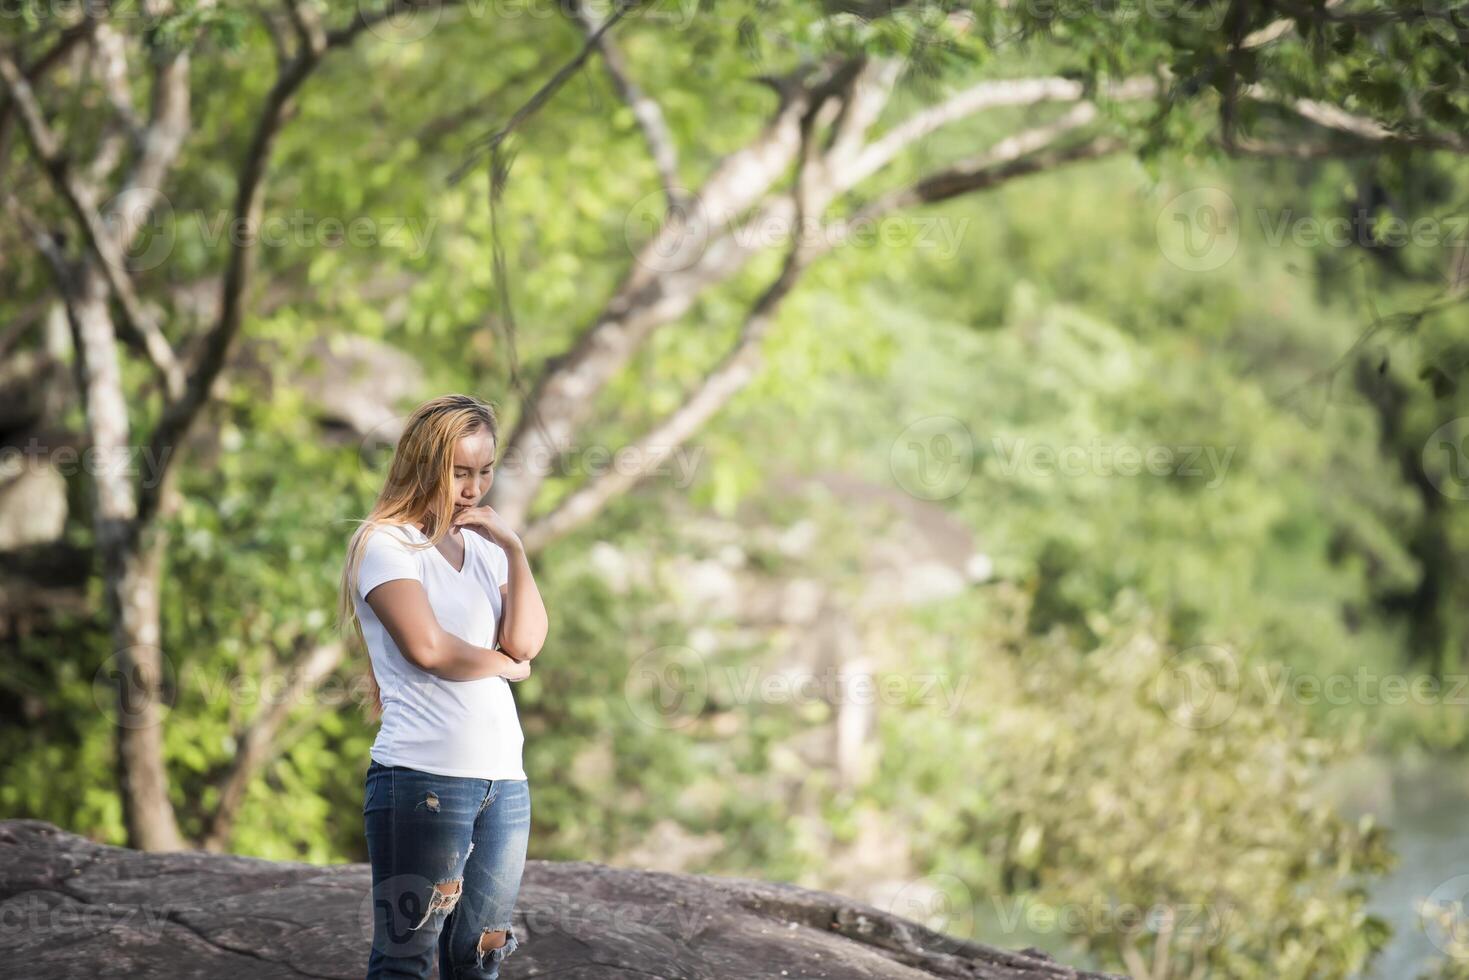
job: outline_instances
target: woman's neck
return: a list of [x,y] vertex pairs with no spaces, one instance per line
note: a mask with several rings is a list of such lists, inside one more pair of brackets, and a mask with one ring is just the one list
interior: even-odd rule
[[[447,537],[456,537],[460,531],[457,526],[451,525],[446,533]],[[415,529],[426,536],[427,534],[425,523],[421,521],[413,525]]]

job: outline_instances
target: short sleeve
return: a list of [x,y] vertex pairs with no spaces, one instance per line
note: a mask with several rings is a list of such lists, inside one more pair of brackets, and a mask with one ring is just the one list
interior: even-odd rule
[[385,526],[380,526],[368,535],[357,578],[357,592],[364,600],[373,589],[385,582],[397,579],[410,579],[422,582],[423,578],[417,555],[407,544],[400,532]]

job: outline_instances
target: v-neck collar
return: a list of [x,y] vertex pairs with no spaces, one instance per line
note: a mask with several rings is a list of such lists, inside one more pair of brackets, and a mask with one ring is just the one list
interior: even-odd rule
[[[468,544],[468,537],[462,529],[460,535],[463,548],[462,564],[460,568],[455,568],[445,554],[435,545],[431,545],[431,549],[435,552],[447,567],[457,576],[463,576],[468,566],[470,546]],[[414,526],[413,528],[426,542],[428,539],[425,533]]]

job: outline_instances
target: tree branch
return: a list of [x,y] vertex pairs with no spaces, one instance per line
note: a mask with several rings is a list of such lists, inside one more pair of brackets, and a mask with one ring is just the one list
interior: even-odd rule
[[357,12],[353,19],[345,28],[327,32],[325,40],[325,49],[338,48],[348,46],[363,32],[403,12],[423,12],[430,9],[445,9],[461,5],[465,0],[388,0],[384,6],[372,11],[365,11],[361,3],[357,4]]
[[[173,452],[207,402],[243,320],[245,296],[250,280],[257,235],[234,236],[221,285],[218,318],[196,345],[198,349],[183,396],[167,405],[149,442],[162,471],[143,491],[139,502],[139,523],[147,523],[157,512],[167,484],[164,475],[177,454]],[[359,10],[347,28],[320,34],[311,28],[307,13],[298,12],[298,27],[305,39],[292,60],[281,69],[258,114],[246,154],[238,172],[231,227],[258,228],[263,214],[265,179],[273,146],[283,125],[293,97],[320,63],[326,51],[352,43],[363,31],[401,9],[425,10],[428,6],[449,6],[460,0],[441,0],[436,4],[413,3],[408,0],[390,0],[386,6],[376,11]]]
[[1010,137],[984,153],[929,176],[904,191],[882,196],[858,213],[854,221],[821,226],[821,234],[807,235],[807,225],[817,213],[826,190],[812,184],[811,178],[821,171],[816,159],[808,154],[812,141],[806,139],[793,193],[792,242],[781,272],[752,306],[733,346],[676,411],[634,443],[631,458],[641,461],[637,468],[617,467],[591,480],[562,500],[554,510],[532,522],[521,536],[529,550],[537,550],[592,520],[609,502],[647,476],[695,433],[759,373],[760,347],[780,307],[808,266],[846,239],[846,231],[859,221],[874,219],[903,206],[940,201],[966,193],[990,189],[1018,177],[1048,171],[1071,162],[1099,157],[1123,148],[1122,140],[1102,137],[1061,151],[1037,152],[1096,117],[1096,107],[1085,102],[1055,122]]
[[[1282,37],[1295,31],[1298,21],[1293,17],[1286,17],[1277,19],[1245,36],[1240,45],[1241,50],[1252,50],[1267,46]],[[1323,9],[1329,9],[1340,5],[1345,0],[1326,0],[1322,5]]]
[[93,60],[105,96],[115,115],[104,122],[105,134],[100,137],[98,147],[87,169],[90,184],[101,185],[120,159],[126,145],[141,143],[142,125],[134,109],[125,38],[107,22],[98,25],[92,39]]
[[[91,8],[84,5],[83,19],[79,23],[64,29],[55,44],[31,65],[24,67],[24,77],[33,84],[69,54],[73,47],[89,37],[99,23],[92,13]],[[8,147],[13,118],[13,102],[7,89],[6,93],[0,93],[0,179],[4,176],[4,169],[8,164]]]
[[868,131],[887,105],[904,67],[899,59],[874,59],[866,62],[859,71],[853,74],[851,83],[843,93],[840,115],[833,126],[829,142],[824,154],[826,170],[845,166],[860,152]]
[[277,752],[276,736],[293,709],[318,688],[322,681],[334,672],[343,659],[344,649],[340,643],[328,643],[316,647],[299,657],[292,670],[290,680],[280,698],[262,708],[237,740],[238,747],[233,763],[219,782],[220,800],[210,818],[203,842],[205,850],[226,851],[237,813],[245,798],[250,782]]
[[[139,158],[123,182],[123,193],[147,191],[160,196],[166,178],[176,161],[189,132],[191,103],[189,86],[191,66],[190,54],[186,48],[175,52],[160,62],[154,72],[149,120],[142,132]],[[117,240],[124,245],[131,243],[138,231],[151,215],[151,202],[143,207],[110,216],[117,222]]]
[[[244,293],[248,284],[255,235],[233,236],[220,292],[219,317],[199,342],[200,352],[191,366],[189,382],[181,397],[169,402],[149,442],[157,460],[173,460],[173,451],[206,402],[243,318]],[[317,63],[317,57],[302,52],[283,71],[268,94],[254,128],[244,161],[239,172],[231,226],[258,228],[263,210],[263,184],[270,154],[292,97]],[[160,478],[145,489],[140,505],[140,522],[147,523],[157,511],[165,482]]]
[[553,458],[571,439],[595,396],[655,328],[685,313],[702,288],[735,272],[749,255],[723,238],[712,237],[758,202],[789,169],[800,143],[801,121],[808,109],[843,91],[862,67],[861,60],[852,59],[803,66],[785,77],[768,80],[781,99],[772,118],[752,142],[721,159],[686,207],[672,210],[649,240],[637,248],[627,275],[602,310],[564,355],[558,358],[540,375],[509,441],[509,458],[516,464],[503,468],[492,492],[492,504],[514,523],[525,522],[532,498],[546,474],[529,466],[529,461]]
[[[983,111],[1005,107],[1031,106],[1047,102],[1077,102],[1087,97],[1086,87],[1077,80],[1058,77],[1044,77],[981,82],[909,118],[866,146],[853,165],[849,182],[855,184],[883,167],[908,146],[943,127]],[[1101,94],[1111,100],[1121,101],[1148,98],[1161,91],[1156,79],[1140,76],[1105,86]]]
[[696,432],[758,373],[761,343],[785,297],[791,292],[809,262],[823,249],[813,246],[806,238],[803,227],[812,205],[810,178],[819,161],[813,132],[826,102],[808,107],[800,125],[800,141],[793,196],[796,202],[796,219],[790,247],[779,275],[761,295],[744,321],[735,344],[678,410],[634,445],[634,457],[643,461],[635,471],[615,467],[569,496],[551,513],[529,525],[522,537],[528,549],[535,550],[585,523],[603,509],[608,502],[637,483]]
[[[800,121],[809,107],[837,95],[853,105],[846,116],[839,115],[830,153],[810,182],[813,196],[828,199],[860,182],[921,136],[982,109],[1084,98],[1086,89],[1079,81],[1058,78],[982,83],[864,145],[849,135],[866,129],[880,112],[895,79],[891,67],[850,58],[823,66],[807,66],[786,78],[771,80],[782,101],[772,120],[754,142],[721,160],[687,208],[674,212],[636,255],[625,280],[569,351],[552,362],[534,387],[510,441],[510,458],[517,464],[503,469],[492,493],[492,504],[514,523],[527,520],[533,495],[546,474],[532,468],[529,462],[553,458],[570,442],[597,394],[654,330],[684,314],[704,289],[733,275],[761,246],[727,230],[743,213],[766,198],[778,177],[788,171],[798,146]],[[1113,98],[1140,98],[1159,90],[1157,81],[1140,77],[1103,88]],[[784,224],[795,208],[787,194],[768,199],[756,222]]]
[[1099,114],[1094,104],[1086,102],[1075,106],[1055,121],[1011,135],[982,152],[928,175],[911,185],[888,192],[858,210],[852,223],[872,219],[900,208],[944,200],[1018,175],[1002,168],[1011,165],[1020,165],[1020,174],[1058,166],[1073,159],[1086,159],[1112,152],[1122,146],[1121,140],[1097,139],[1060,154],[1042,155],[1038,152],[1053,145],[1062,137],[1092,122]]
[[31,237],[37,249],[46,260],[52,272],[58,291],[64,302],[69,302],[72,288],[72,273],[65,255],[54,237],[42,224],[39,219],[22,204],[15,194],[7,191],[5,195],[5,207],[12,217]]
[[677,145],[665,119],[661,106],[632,79],[619,48],[595,15],[586,10],[582,4],[573,0],[570,13],[596,48],[619,96],[630,109],[641,132],[657,171],[669,206],[676,207],[684,196],[679,183]]
[[1370,143],[1407,145],[1429,149],[1441,149],[1459,153],[1469,153],[1469,142],[1462,137],[1446,134],[1405,135],[1392,130],[1372,118],[1351,113],[1334,104],[1312,99],[1283,97],[1262,85],[1256,84],[1241,88],[1241,95],[1280,107],[1320,127],[1333,130]]
[[509,90],[534,78],[540,70],[540,66],[536,65],[516,71],[502,81],[491,91],[456,109],[438,115],[425,122],[418,128],[415,138],[427,150],[436,147],[442,140],[468,125],[477,118],[491,112]]
[[581,67],[596,48],[604,36],[631,8],[630,3],[619,3],[615,12],[593,32],[576,56],[567,62],[511,116],[503,127],[478,139],[462,162],[448,177],[449,185],[457,184],[474,164],[481,154],[493,151],[525,121],[535,114]]
[[92,187],[76,176],[63,153],[59,140],[47,123],[30,84],[8,54],[0,52],[0,77],[5,83],[16,106],[30,146],[81,226],[87,244],[97,259],[101,271],[123,311],[128,338],[146,354],[170,399],[178,397],[184,388],[182,370],[171,346],[144,310],[126,271],[125,259],[101,217]]

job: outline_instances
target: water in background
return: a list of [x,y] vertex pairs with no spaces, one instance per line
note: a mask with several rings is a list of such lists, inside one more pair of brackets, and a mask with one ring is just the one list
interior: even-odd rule
[[[1368,812],[1392,830],[1391,845],[1400,858],[1396,869],[1372,883],[1368,910],[1391,923],[1395,935],[1373,968],[1361,980],[1413,980],[1447,955],[1434,941],[1447,945],[1442,927],[1424,925],[1418,907],[1424,899],[1469,900],[1469,778],[1469,761],[1452,759],[1409,761],[1367,758],[1331,775],[1325,788],[1344,816],[1353,820]],[[1453,923],[1462,939],[1469,924],[1462,913]]]

